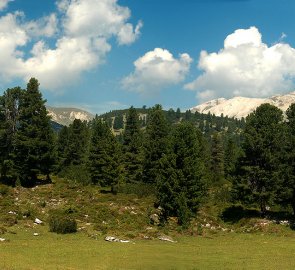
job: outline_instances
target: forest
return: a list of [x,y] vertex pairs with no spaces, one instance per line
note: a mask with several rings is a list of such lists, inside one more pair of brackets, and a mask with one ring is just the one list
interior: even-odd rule
[[214,192],[219,194],[220,204],[225,200],[235,205],[240,205],[246,208],[257,208],[264,217],[270,209],[284,210],[295,214],[295,104],[290,105],[285,116],[279,108],[266,103],[259,107],[245,119],[238,120],[224,116],[206,115],[189,111],[182,113],[179,109],[164,111],[160,105],[149,108],[136,109],[132,107],[126,111],[114,111],[95,117],[91,122],[83,122],[77,119],[68,127],[64,126],[59,131],[55,131],[46,110],[45,101],[42,97],[37,79],[31,78],[25,90],[18,87],[6,90],[0,98],[0,180],[2,184],[13,186],[34,187],[43,176],[50,183],[52,174],[86,185],[95,185],[102,188],[109,188],[111,193],[116,194],[133,188],[140,192],[155,194],[154,206],[161,209],[161,221],[164,225],[169,217],[176,217],[179,225],[186,227],[192,218],[196,216],[202,203],[209,198],[208,194]]

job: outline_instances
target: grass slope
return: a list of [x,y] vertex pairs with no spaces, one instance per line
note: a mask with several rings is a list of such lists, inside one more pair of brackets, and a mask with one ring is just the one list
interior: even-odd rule
[[[106,242],[101,239],[95,240],[80,233],[73,235],[58,235],[48,232],[41,227],[41,229],[19,231],[15,234],[9,235],[10,242],[0,243],[0,269],[7,270],[15,269],[19,270],[26,269],[78,269],[184,269],[294,269],[295,259],[295,237],[288,238],[280,236],[263,235],[241,234],[234,233],[211,238],[195,237],[179,237],[177,243],[169,243],[157,241],[138,240],[133,243],[112,243]],[[34,231],[40,232],[39,236],[31,236]]]
[[[155,211],[153,204],[155,198],[141,187],[139,195],[131,194],[124,194],[112,195],[106,190],[101,190],[93,186],[83,186],[61,179],[55,178],[53,184],[41,185],[31,189],[20,188],[9,188],[0,184],[0,237],[8,240],[0,243],[0,270],[43,269],[147,269],[293,269],[295,264],[295,232],[286,226],[278,225],[260,218],[243,218],[234,224],[223,222],[212,205],[203,208],[188,230],[182,230],[173,219],[164,227],[149,224],[149,215]],[[76,220],[78,224],[78,232],[70,235],[60,235],[49,232],[48,223],[48,218],[53,209],[66,209]],[[132,241],[129,243],[110,243],[103,240],[107,234]],[[178,243],[158,241],[157,237],[164,234],[172,236]],[[43,225],[34,224],[35,217],[44,221]],[[38,236],[33,235],[38,232]]]

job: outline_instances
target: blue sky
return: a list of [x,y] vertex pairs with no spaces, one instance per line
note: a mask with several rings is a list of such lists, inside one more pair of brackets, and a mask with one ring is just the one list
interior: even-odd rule
[[166,108],[177,108],[186,109],[213,98],[238,96],[263,97],[294,91],[295,63],[295,5],[293,0],[94,0],[44,0],[40,1],[26,0],[0,0],[0,87],[2,93],[6,88],[19,85],[25,87],[26,81],[33,76],[37,78],[41,85],[41,90],[49,105],[57,106],[78,107],[97,113],[132,106],[140,107],[144,105],[151,106],[159,102]]

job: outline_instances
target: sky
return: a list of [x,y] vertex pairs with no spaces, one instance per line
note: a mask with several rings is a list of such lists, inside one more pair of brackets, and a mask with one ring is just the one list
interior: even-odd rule
[[36,77],[40,83],[40,89],[49,106],[75,107],[85,109],[93,113],[103,113],[111,110],[127,108],[132,105],[138,107],[162,104],[165,109],[174,108],[187,109],[209,100],[221,97],[230,98],[235,96],[264,97],[295,91],[295,0],[55,0],[0,0],[0,95],[8,88],[19,86],[24,88],[30,77]]

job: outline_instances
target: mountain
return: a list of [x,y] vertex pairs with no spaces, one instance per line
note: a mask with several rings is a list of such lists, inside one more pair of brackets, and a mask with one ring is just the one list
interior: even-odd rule
[[48,114],[52,117],[52,121],[53,121],[59,124],[67,126],[72,123],[75,119],[79,119],[83,121],[89,121],[93,119],[94,115],[86,111],[80,109],[74,108],[60,108],[47,106]]
[[252,112],[259,106],[264,103],[268,103],[273,105],[279,108],[285,112],[292,103],[295,103],[295,91],[285,95],[276,95],[269,98],[254,98],[240,97],[236,97],[229,99],[221,98],[209,101],[199,105],[190,109],[193,113],[197,111],[201,113],[208,114],[209,112],[218,116],[225,115],[223,116],[234,117],[240,119],[243,117],[245,117]]

